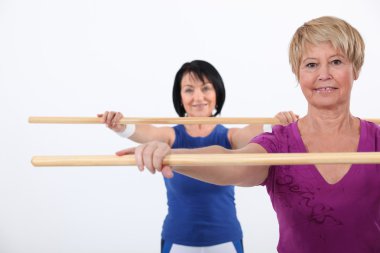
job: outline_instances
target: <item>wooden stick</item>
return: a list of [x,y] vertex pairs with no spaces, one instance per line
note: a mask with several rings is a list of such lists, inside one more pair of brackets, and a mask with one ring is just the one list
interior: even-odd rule
[[[125,117],[120,120],[120,124],[274,124],[280,124],[279,120],[275,118],[234,118],[212,117],[188,117],[166,118],[151,118],[129,117]],[[101,124],[103,119],[96,117],[46,117],[34,116],[29,118],[29,123],[40,123],[63,124]],[[380,124],[380,119],[376,119],[372,118],[367,120],[375,123]]]
[[[127,117],[121,119],[120,122],[122,124],[279,124],[280,122],[275,118],[232,118],[210,117],[188,117],[166,118],[137,118]],[[103,119],[96,117],[29,117],[29,123],[45,123],[68,124],[101,124]]]
[[[251,154],[197,154],[175,154],[166,156],[163,162],[165,165],[178,166],[211,166],[234,165],[238,166],[247,165],[290,165],[313,164],[380,164],[380,152],[349,152],[345,153],[305,153]],[[34,166],[131,166],[136,165],[134,155],[118,156],[111,155],[105,156],[99,156],[94,155],[90,156],[36,156],[31,159]]]

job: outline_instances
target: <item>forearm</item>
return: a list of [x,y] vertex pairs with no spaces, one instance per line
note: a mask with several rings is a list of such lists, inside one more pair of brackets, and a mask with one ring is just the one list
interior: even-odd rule
[[231,140],[232,148],[235,149],[239,149],[245,146],[249,143],[252,138],[262,133],[263,131],[263,125],[261,124],[251,124],[253,125],[248,125],[243,128],[240,129],[236,128],[234,129],[231,135]]
[[102,118],[102,122],[106,124],[108,128],[112,130],[122,137],[127,138],[138,143],[146,143],[152,141],[159,141],[164,142],[170,145],[173,143],[171,143],[174,139],[174,132],[173,128],[169,127],[156,127],[152,125],[146,124],[141,124],[137,125],[133,124],[129,124],[125,125],[119,122],[123,119],[123,115],[121,112],[107,111],[102,114],[98,114],[97,116]]
[[[243,128],[230,128],[230,134],[229,138],[233,149],[238,149],[243,147],[249,143],[252,138],[264,132],[271,132],[271,124],[253,124],[247,126]],[[295,114],[291,111],[284,111],[276,114],[275,118],[280,122],[280,124],[286,125],[293,122],[297,121],[299,116]]]
[[[221,185],[253,186],[261,184],[267,176],[268,172],[268,166],[241,166],[237,164],[232,166],[196,166],[176,167],[172,168],[177,172],[184,175],[203,181],[214,184]],[[172,154],[215,154],[215,153],[219,154],[248,153],[253,149],[256,151],[262,153],[260,147],[252,146],[258,144],[254,144],[246,148],[237,151],[225,149],[219,146],[211,146],[206,148],[194,149],[184,149],[172,150]]]
[[231,185],[248,187],[249,186],[255,186],[261,184],[265,180],[267,173],[267,168],[260,166],[222,166],[218,167],[214,166],[202,167],[197,167],[178,167],[174,168],[175,171],[181,174],[206,182],[218,185]]
[[[135,129],[134,133],[128,138],[131,140],[138,143],[146,143],[152,141],[161,141],[170,144],[171,140],[171,135],[175,136],[174,135],[174,131],[172,128],[168,127],[156,127],[152,125],[140,124],[139,125],[135,125]],[[128,129],[128,124],[127,127]]]

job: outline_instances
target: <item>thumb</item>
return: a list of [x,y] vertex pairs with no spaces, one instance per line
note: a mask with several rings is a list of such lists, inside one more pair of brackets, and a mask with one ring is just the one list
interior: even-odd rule
[[134,154],[135,152],[136,147],[135,149],[135,147],[131,147],[131,148],[124,149],[116,152],[117,157],[118,156],[121,156],[130,154]]
[[161,171],[161,172],[164,177],[169,179],[173,177],[174,175],[172,169],[168,166],[163,166],[162,170]]

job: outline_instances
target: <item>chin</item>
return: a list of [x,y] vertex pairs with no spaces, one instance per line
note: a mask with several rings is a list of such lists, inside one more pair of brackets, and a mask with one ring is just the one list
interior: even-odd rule
[[196,114],[191,114],[188,116],[193,117],[210,117],[206,114],[194,113]]
[[333,110],[338,108],[341,104],[337,102],[329,102],[325,101],[327,102],[312,103],[313,107],[317,108],[318,109],[329,110]]

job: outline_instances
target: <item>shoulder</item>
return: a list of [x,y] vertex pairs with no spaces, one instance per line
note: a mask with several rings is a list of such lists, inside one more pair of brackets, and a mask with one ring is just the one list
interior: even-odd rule
[[369,121],[363,120],[361,120],[361,127],[365,128],[361,130],[361,134],[364,134],[364,137],[367,137],[367,139],[371,140],[375,139],[377,143],[380,143],[380,125],[377,124]]
[[173,131],[175,136],[180,136],[186,134],[186,130],[185,126],[181,124],[182,125],[176,125],[172,127],[171,127]]
[[217,124],[215,127],[216,130],[219,131],[226,131],[226,132],[230,130],[232,130],[228,128],[221,124]]
[[177,131],[185,130],[185,129],[184,125],[180,124],[178,125],[176,125],[172,127],[174,130],[179,130]]
[[175,144],[176,142],[178,146],[178,144],[177,142],[181,139],[183,139],[183,136],[186,131],[184,125],[176,125],[172,127],[170,127],[171,131],[169,143],[169,144],[172,148]]
[[377,124],[373,122],[365,120],[361,120],[361,123],[365,125],[367,128],[368,129],[375,132],[379,132],[380,130],[380,125]]
[[370,138],[379,137],[380,135],[380,125],[377,125],[376,123],[365,120],[360,120],[360,125],[362,129],[361,128],[361,133],[366,135]]
[[297,128],[297,122],[294,122],[287,125],[274,125],[272,128],[272,133],[277,136],[286,135],[287,135],[291,132],[292,132],[294,128]]
[[216,125],[215,127],[210,134],[211,135],[213,134],[221,136],[219,135],[228,136],[230,135],[230,129],[220,124]]
[[255,137],[251,140],[251,143],[256,143],[260,145],[267,150],[268,153],[272,153],[285,152],[284,147],[287,147],[289,144],[294,138],[295,133],[294,132],[297,127],[296,123],[292,123],[285,126],[281,125],[277,125],[273,126],[272,131],[273,132],[265,132]]

